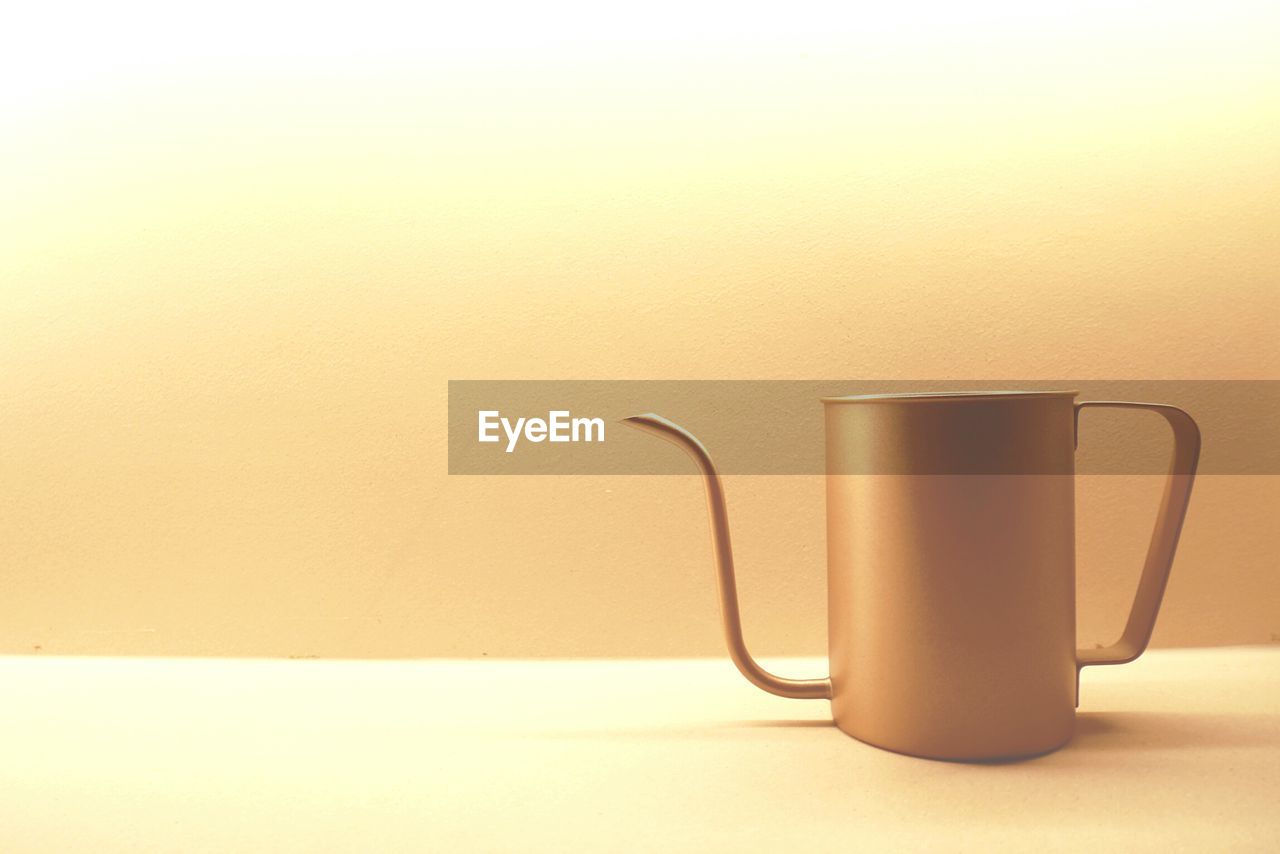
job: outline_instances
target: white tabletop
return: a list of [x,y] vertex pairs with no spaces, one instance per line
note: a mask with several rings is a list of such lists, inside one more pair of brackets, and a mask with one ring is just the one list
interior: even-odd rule
[[[1085,670],[1077,737],[1067,748],[1046,757],[1009,764],[971,765],[907,758],[860,744],[829,725],[827,702],[782,700],[762,693],[743,682],[727,661],[277,661],[12,657],[0,659],[4,751],[0,766],[0,851],[583,851],[994,850],[1280,850],[1280,648],[1153,651],[1131,666]],[[787,675],[821,675],[822,661],[772,662]]]

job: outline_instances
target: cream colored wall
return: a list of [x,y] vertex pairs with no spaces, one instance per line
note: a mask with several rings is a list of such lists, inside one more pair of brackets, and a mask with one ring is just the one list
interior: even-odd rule
[[[979,3],[960,14],[944,6],[763,21],[726,4],[708,12],[657,9],[642,21],[603,21],[574,9],[416,24],[261,16],[252,28],[211,21],[152,40],[113,16],[62,31],[57,20],[8,59],[0,155],[0,579],[0,652],[392,656],[717,654],[720,648],[701,494],[693,478],[464,478],[445,475],[446,380],[473,378],[1277,378],[1280,374],[1280,68],[1274,59],[1280,16],[1265,5],[1115,7],[1030,14],[1015,4]],[[1280,634],[1276,477],[1201,478],[1156,640],[1165,645],[1266,642]],[[734,477],[729,484],[749,636],[763,654],[820,652],[824,593],[821,483],[815,478]],[[1080,623],[1082,643],[1108,642],[1118,633],[1156,503],[1153,478],[1081,479]]]

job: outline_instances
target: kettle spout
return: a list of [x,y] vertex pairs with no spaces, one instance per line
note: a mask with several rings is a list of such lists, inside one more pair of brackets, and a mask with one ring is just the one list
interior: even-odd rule
[[672,421],[652,412],[623,419],[623,423],[656,436],[681,448],[694,460],[703,476],[711,524],[712,542],[717,572],[724,632],[731,659],[743,675],[751,682],[765,691],[785,697],[809,699],[831,698],[831,683],[829,679],[798,680],[779,677],[763,669],[747,651],[743,636],[736,587],[736,581],[723,485],[708,451],[696,437]]
[[624,418],[622,422],[643,432],[649,433],[681,448],[691,457],[705,476],[719,478],[707,449],[698,439],[686,430],[668,419],[654,413],[646,413]]

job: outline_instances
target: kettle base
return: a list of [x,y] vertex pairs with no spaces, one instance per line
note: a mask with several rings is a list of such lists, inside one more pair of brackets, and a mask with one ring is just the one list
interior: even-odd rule
[[1039,758],[1055,752],[1070,743],[1074,735],[1074,730],[1045,745],[1036,745],[1005,752],[994,752],[963,750],[943,750],[935,748],[909,746],[898,743],[890,743],[852,730],[835,721],[835,725],[842,733],[868,746],[909,757],[939,761],[978,764],[998,764],[1011,763]]

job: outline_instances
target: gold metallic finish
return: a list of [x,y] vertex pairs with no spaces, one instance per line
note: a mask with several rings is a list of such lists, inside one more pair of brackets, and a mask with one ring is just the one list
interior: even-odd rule
[[[1072,738],[1079,669],[1087,665],[1124,663],[1140,656],[1150,638],[1184,519],[1199,453],[1199,431],[1191,417],[1173,406],[1115,402],[1074,403],[1075,392],[994,392],[861,396],[825,399],[830,679],[792,680],[769,674],[752,659],[742,638],[724,488],[708,451],[692,434],[661,416],[646,413],[625,422],[680,446],[694,459],[705,481],[726,638],[732,661],[753,684],[783,697],[831,699],[836,726],[862,741],[898,752],[934,758],[972,760],[1034,755],[1056,749]],[[1121,641],[1102,650],[1075,650],[1074,452],[1079,411],[1088,406],[1146,409],[1162,415],[1174,430],[1172,467],[1138,590]]]
[[692,434],[667,419],[652,413],[624,419],[630,425],[658,436],[683,448],[697,464],[705,481],[725,636],[731,659],[743,675],[751,682],[764,690],[784,697],[802,699],[824,699],[832,696],[830,679],[796,680],[775,676],[758,665],[747,650],[742,632],[736,589],[736,581],[723,485],[707,450]]

